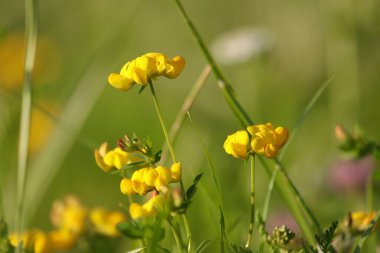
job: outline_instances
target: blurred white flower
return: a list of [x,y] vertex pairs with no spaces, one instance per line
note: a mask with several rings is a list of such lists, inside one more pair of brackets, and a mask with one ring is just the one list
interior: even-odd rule
[[251,58],[256,57],[268,51],[273,48],[274,44],[274,37],[272,33],[268,30],[262,27],[258,27],[254,28],[250,27],[240,28],[223,34],[215,39],[211,46],[211,50],[214,56],[219,63],[226,64],[233,64],[240,63],[246,61]]

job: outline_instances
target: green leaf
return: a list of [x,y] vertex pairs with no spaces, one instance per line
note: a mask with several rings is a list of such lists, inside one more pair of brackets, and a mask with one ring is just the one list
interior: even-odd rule
[[204,242],[203,240],[197,248],[195,252],[198,253],[200,253],[205,252],[205,251],[208,247],[210,243],[210,240],[204,240]]
[[196,187],[203,174],[202,172],[201,174],[199,174],[194,178],[193,183],[187,190],[186,193],[186,198],[187,200],[191,200],[194,196],[196,192]]
[[141,93],[144,89],[145,89],[147,85],[144,85],[140,88],[139,93],[140,95]]
[[122,222],[117,225],[117,229],[124,235],[130,238],[139,239],[143,238],[145,233],[144,228],[140,226],[133,222],[125,221],[127,222]]

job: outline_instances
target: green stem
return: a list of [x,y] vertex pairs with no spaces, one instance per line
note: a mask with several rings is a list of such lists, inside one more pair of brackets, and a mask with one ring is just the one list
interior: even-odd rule
[[[167,129],[162,117],[160,108],[158,102],[154,87],[151,81],[149,81],[149,85],[153,99],[156,111],[158,115],[161,126],[166,140],[166,143],[169,149],[173,162],[174,163],[178,162],[177,161],[173,146],[169,136],[168,133]],[[187,236],[188,244],[188,252],[190,252],[191,248],[191,233],[189,224],[187,218],[186,214],[182,215],[184,223]],[[180,181],[180,185],[183,196],[187,196],[185,194],[185,190],[184,185],[182,179]]]
[[175,225],[173,220],[170,217],[168,221],[172,229],[173,235],[175,239],[177,247],[179,251],[179,252],[183,252],[183,245],[184,245],[180,235],[180,231],[177,223],[176,225]]
[[[33,0],[25,0],[26,30],[26,44],[25,55],[24,78],[24,83],[22,93],[21,110],[20,133],[19,141],[18,160],[17,189],[17,198],[16,227],[16,232],[21,234],[23,230],[23,224],[24,202],[25,197],[26,173],[26,169],[28,161],[28,152],[30,133],[30,124],[32,101],[32,75],[34,67],[37,40],[38,22],[38,14],[37,1]],[[16,252],[21,252],[22,243],[17,247]]]
[[255,218],[255,155],[253,154],[251,158],[251,163],[250,168],[251,178],[250,187],[251,185],[250,202],[250,223],[249,228],[247,241],[245,247],[248,248],[249,248],[253,233]]

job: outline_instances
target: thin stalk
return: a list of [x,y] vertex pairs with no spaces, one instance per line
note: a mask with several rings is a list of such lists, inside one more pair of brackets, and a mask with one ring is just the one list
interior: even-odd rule
[[[163,120],[155,91],[153,85],[151,81],[149,81],[149,85],[153,99],[156,111],[158,115],[161,126],[166,140],[166,143],[169,149],[173,162],[174,163],[178,162],[177,161],[173,146],[169,136],[168,133],[166,126]],[[186,214],[182,215],[184,223],[187,236],[188,244],[188,252],[192,251],[191,250],[191,233],[189,224],[187,218]],[[183,196],[187,196],[185,194],[185,190],[184,185],[182,179],[180,181],[180,185]]]
[[216,175],[215,165],[207,148],[202,138],[198,129],[195,124],[195,123],[192,118],[189,111],[187,113],[189,119],[192,124],[195,131],[201,144],[202,149],[207,161],[209,169],[213,179],[216,191],[216,192],[220,214],[221,236],[221,253],[225,252],[225,240],[227,244],[228,243],[228,239],[227,234],[225,230],[225,222],[224,215],[223,200],[219,181]]
[[177,247],[179,251],[179,252],[183,252],[183,243],[180,235],[180,231],[177,223],[175,227],[174,221],[169,218],[169,220],[168,221],[172,229],[173,235],[175,239]]
[[247,241],[245,247],[248,248],[249,248],[251,241],[253,233],[255,218],[255,156],[254,153],[251,157],[250,171],[251,177],[250,188],[251,186],[250,201],[250,223],[249,228]]
[[[179,131],[183,124],[185,117],[186,119],[186,114],[191,108],[195,100],[199,94],[206,81],[209,76],[211,69],[209,65],[206,65],[202,72],[196,81],[185,100],[173,123],[169,132],[169,136],[170,140],[174,141],[177,136]],[[167,145],[164,145],[161,157],[161,163],[164,163],[166,161],[168,150]]]
[[[27,174],[26,176],[26,171],[28,160],[28,150],[30,134],[30,125],[32,101],[32,75],[34,67],[38,27],[38,10],[37,1],[33,0],[25,0],[26,32],[25,31],[26,37],[25,61],[24,70],[24,81],[22,93],[20,129],[19,138],[18,161],[17,184],[17,195],[16,228],[17,233],[21,234],[23,230],[23,217],[24,209],[25,189]],[[22,252],[22,243],[17,247],[16,252]]]

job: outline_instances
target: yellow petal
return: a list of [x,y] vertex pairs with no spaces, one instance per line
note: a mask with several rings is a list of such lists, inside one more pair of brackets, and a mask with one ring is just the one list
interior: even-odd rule
[[128,90],[133,86],[133,84],[132,80],[122,76],[122,75],[114,73],[111,73],[108,78],[108,82],[114,87],[123,91],[127,91]]
[[122,179],[122,180],[120,184],[120,190],[123,194],[127,195],[136,194],[135,189],[134,191],[133,183],[130,179],[126,178]]
[[169,62],[166,67],[166,71],[165,76],[167,76],[169,78],[176,78],[183,70],[185,66],[185,59],[180,56],[176,56],[170,61]]

